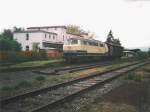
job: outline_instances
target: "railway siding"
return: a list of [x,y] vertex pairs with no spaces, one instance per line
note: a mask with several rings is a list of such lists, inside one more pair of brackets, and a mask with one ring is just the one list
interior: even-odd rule
[[[115,62],[108,62],[106,65],[106,62],[102,63],[101,64],[103,65],[95,68],[90,69],[90,68],[85,70],[73,72],[74,73],[68,73],[61,75],[48,75],[38,74],[31,72],[31,74],[28,70],[28,72],[23,71],[18,73],[17,71],[17,77],[14,75],[16,74],[11,74],[11,77],[14,77],[12,78],[11,79],[9,75],[10,80],[9,82],[8,80],[5,86],[7,87],[8,86],[11,88],[7,91],[3,91],[1,90],[0,94],[1,98],[0,96],[1,99],[16,95],[24,94],[25,93],[35,90],[35,91],[40,88],[45,88],[61,83],[73,80],[79,78],[85,77],[89,75],[95,74],[96,72],[100,73],[117,68],[123,66],[133,63],[137,61],[132,62],[128,62],[124,61],[126,62],[118,62],[114,64],[111,64]],[[20,84],[22,81],[22,79],[31,85],[25,88],[20,85]],[[39,77],[42,77],[40,76],[45,77],[45,80],[41,81],[35,80]],[[33,73],[35,77],[37,74],[37,78],[32,78],[31,76]],[[30,76],[31,80],[31,81],[25,79]],[[6,83],[3,83],[3,79],[2,77],[2,82],[0,82],[4,85]],[[16,79],[20,82],[19,83],[16,81],[14,80]],[[19,89],[15,89],[15,88],[19,86]],[[6,75],[5,79],[6,78],[8,77],[6,73],[5,75]],[[15,85],[13,82],[15,81]],[[22,77],[25,76],[26,78]],[[82,66],[79,67],[82,68]],[[21,78],[21,79],[19,78],[20,76]],[[49,69],[51,69],[50,67]]]
[[[80,80],[78,80],[78,82],[71,83],[64,85],[66,86],[56,87],[55,89],[51,89],[46,91],[43,93],[38,93],[40,94],[33,96],[31,99],[30,97],[26,99],[25,97],[24,101],[22,98],[21,101],[13,103],[10,103],[6,106],[4,106],[4,111],[5,109],[9,112],[10,109],[12,111],[10,112],[16,111],[16,109],[20,111],[20,110],[27,111],[32,111],[32,112],[37,111],[41,111],[44,109],[56,106],[57,104],[62,103],[67,100],[79,95],[80,94],[85,92],[90,89],[94,88],[98,85],[103,85],[103,84],[113,80],[114,79],[118,77],[122,74],[131,70],[135,69],[140,66],[147,63],[137,64],[138,63],[130,65],[128,68],[121,67],[123,68],[120,70],[111,71],[111,73],[107,72],[104,74],[99,76],[98,74],[94,76],[90,77]],[[101,80],[98,80],[99,79]],[[31,105],[28,105],[29,104]],[[42,105],[44,106],[41,106]],[[33,110],[32,109],[33,107]]]

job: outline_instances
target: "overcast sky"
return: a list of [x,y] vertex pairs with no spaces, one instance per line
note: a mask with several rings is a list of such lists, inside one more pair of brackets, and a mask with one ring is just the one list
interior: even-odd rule
[[141,47],[150,46],[150,0],[0,0],[0,29],[2,30],[5,28],[10,28],[15,26],[20,27],[40,26],[59,25],[65,25],[72,24],[81,26],[83,29],[88,30],[95,33],[98,39],[104,41],[110,29],[112,29],[113,33],[115,37],[120,39],[123,46],[128,47]]

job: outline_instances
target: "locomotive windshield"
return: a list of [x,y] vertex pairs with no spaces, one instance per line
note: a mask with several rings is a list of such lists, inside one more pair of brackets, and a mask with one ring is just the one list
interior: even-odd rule
[[76,39],[68,39],[65,43],[65,44],[70,45],[74,44],[78,44],[78,40]]

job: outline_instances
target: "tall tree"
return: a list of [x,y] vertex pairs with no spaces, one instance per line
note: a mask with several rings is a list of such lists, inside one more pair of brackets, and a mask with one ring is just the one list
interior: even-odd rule
[[0,51],[21,51],[22,47],[20,46],[22,45],[17,42],[17,41],[4,38],[0,38]]
[[116,44],[121,45],[119,38],[117,39],[115,39],[113,35],[112,30],[110,30],[107,36],[107,38],[106,42]]
[[14,26],[16,27],[13,28],[14,32],[17,32],[24,31],[24,28]]
[[85,31],[78,26],[74,25],[68,25],[67,28],[67,33],[75,34],[79,35],[85,33]]
[[9,29],[5,29],[0,35],[0,51],[20,51],[22,49],[21,44],[20,44],[15,40],[13,38],[13,34],[11,30]]
[[112,42],[114,39],[112,32],[112,31],[111,29],[107,36],[107,42]]
[[13,34],[11,30],[9,29],[4,29],[3,33],[0,35],[4,38],[8,38],[7,39],[13,40]]

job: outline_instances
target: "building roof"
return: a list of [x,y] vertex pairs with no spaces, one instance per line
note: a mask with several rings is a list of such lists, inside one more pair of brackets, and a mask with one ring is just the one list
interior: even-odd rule
[[24,31],[18,31],[13,33],[36,33],[40,32],[45,33],[53,34],[57,35],[57,33],[44,31],[42,30],[28,30]]
[[39,27],[29,27],[26,29],[42,29],[45,28],[43,29],[48,28],[62,28],[67,29],[67,27],[65,26],[41,26]]

